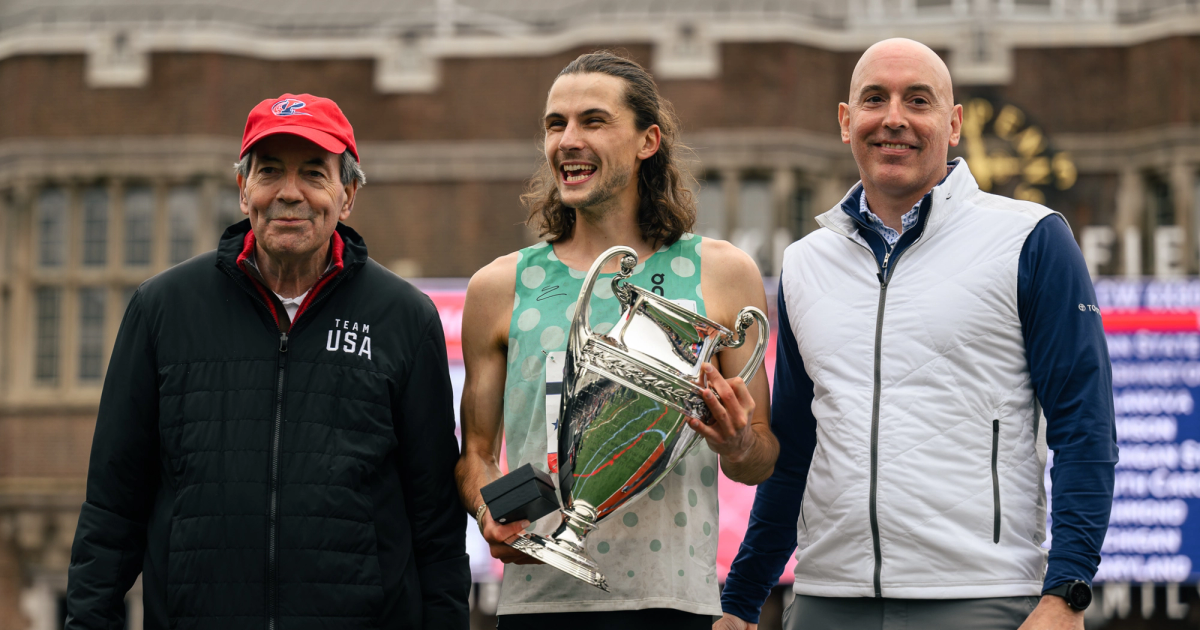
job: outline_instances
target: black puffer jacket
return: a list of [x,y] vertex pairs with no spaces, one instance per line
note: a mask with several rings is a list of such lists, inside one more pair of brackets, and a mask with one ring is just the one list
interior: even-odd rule
[[252,244],[247,220],[227,230],[218,248],[146,281],[134,295],[122,323],[105,382],[91,456],[86,497],[73,546],[67,598],[68,628],[124,628],[124,594],[142,571],[146,627],[281,630],[317,628],[467,628],[470,577],[464,539],[466,516],[457,499],[453,471],[458,454],[443,334],[437,313],[429,298],[367,257],[362,238],[341,224],[334,240],[334,262],[344,266],[319,284],[290,327],[277,300],[239,267],[239,255]]

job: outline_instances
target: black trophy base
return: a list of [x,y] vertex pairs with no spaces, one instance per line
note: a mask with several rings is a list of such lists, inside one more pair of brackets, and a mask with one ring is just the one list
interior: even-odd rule
[[481,488],[481,494],[494,521],[503,524],[507,524],[527,520],[533,522],[557,510],[559,506],[552,480],[548,474],[536,469],[528,463]]

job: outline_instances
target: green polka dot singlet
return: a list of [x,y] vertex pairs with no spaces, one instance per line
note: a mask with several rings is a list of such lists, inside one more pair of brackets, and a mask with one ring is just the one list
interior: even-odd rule
[[[636,501],[609,515],[587,538],[589,552],[607,578],[610,594],[545,565],[506,565],[498,614],[512,614],[672,608],[698,614],[721,615],[715,563],[718,531],[717,456],[701,441],[658,486]],[[551,246],[544,242],[519,251],[513,312],[510,326],[504,406],[506,461],[509,471],[528,463],[546,472],[546,361],[549,353],[566,350],[569,328],[586,271],[571,269],[557,259]],[[673,245],[661,248],[637,266],[629,281],[706,315],[701,286],[701,237],[687,233]],[[592,292],[590,323],[595,331],[605,333],[617,322],[620,306],[611,289],[612,274],[603,274]],[[555,512],[530,528],[544,535],[551,534],[562,518]]]

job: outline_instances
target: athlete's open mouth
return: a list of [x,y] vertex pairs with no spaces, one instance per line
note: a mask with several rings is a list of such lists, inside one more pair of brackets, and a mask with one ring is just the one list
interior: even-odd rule
[[561,176],[564,182],[568,184],[577,184],[586,181],[595,173],[597,168],[595,165],[583,163],[563,163],[559,168]]

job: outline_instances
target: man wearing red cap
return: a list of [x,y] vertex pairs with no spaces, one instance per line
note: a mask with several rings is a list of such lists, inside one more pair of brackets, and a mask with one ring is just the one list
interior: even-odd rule
[[362,238],[345,224],[364,178],[350,124],[334,102],[304,93],[260,102],[248,115],[237,172],[242,212],[250,218],[226,230],[217,249],[183,263],[145,282],[132,297],[113,350],[97,421],[87,485],[69,569],[66,628],[124,628],[124,595],[141,572],[146,628],[468,628],[469,567],[464,545],[465,516],[458,506],[453,474],[458,453],[443,334],[437,312],[428,298],[369,258]]

